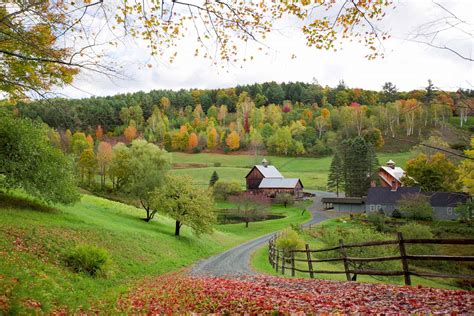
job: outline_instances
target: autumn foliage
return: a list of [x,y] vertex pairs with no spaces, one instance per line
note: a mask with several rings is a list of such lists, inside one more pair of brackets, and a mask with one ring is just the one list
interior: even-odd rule
[[132,313],[165,314],[213,313],[222,314],[273,314],[315,313],[336,314],[385,314],[389,313],[412,314],[429,314],[433,313],[450,314],[459,314],[470,313],[474,307],[474,294],[468,291],[450,290],[381,284],[301,279],[291,279],[262,276],[238,279],[194,277],[172,274],[155,279],[148,280],[129,295],[119,300],[119,309],[124,312]]
[[188,148],[191,150],[198,146],[198,136],[194,132],[189,135],[188,144]]
[[131,125],[124,130],[124,135],[126,139],[129,143],[137,137],[137,130],[135,126]]
[[230,150],[237,150],[240,146],[240,138],[238,134],[234,131],[233,131],[227,136],[226,141],[226,143]]

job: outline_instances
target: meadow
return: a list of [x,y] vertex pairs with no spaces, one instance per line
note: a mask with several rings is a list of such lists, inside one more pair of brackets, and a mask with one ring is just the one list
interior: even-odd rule
[[[189,154],[178,152],[172,152],[172,159],[174,166],[173,173],[177,175],[188,175],[193,179],[196,185],[203,186],[208,186],[209,180],[214,170],[217,172],[221,181],[235,181],[240,183],[244,189],[245,185],[245,177],[253,165],[260,163],[263,158],[267,159],[269,163],[275,165],[285,177],[292,178],[300,178],[305,188],[311,190],[325,190],[332,156],[322,157],[318,158],[304,157],[262,156],[234,154],[221,154],[209,153]],[[410,152],[403,152],[401,153],[378,153],[377,155],[381,165],[392,158],[398,165],[403,168],[410,157]]]
[[[157,276],[172,271],[180,270],[198,260],[218,253],[243,242],[271,232],[283,229],[291,223],[300,223],[308,220],[311,216],[307,212],[302,215],[299,209],[273,206],[272,212],[283,214],[286,218],[252,223],[246,229],[243,223],[239,224],[218,225],[212,235],[195,236],[189,228],[184,226],[180,238],[174,236],[174,220],[159,215],[149,223],[143,222],[144,211],[135,207],[89,195],[83,195],[81,201],[71,206],[47,206],[29,198],[18,192],[12,195],[0,194],[0,278],[0,311],[7,311],[12,314],[36,311],[48,312],[65,308],[64,312],[78,311],[113,310],[119,297],[145,278]],[[110,254],[111,262],[107,276],[94,278],[83,274],[72,272],[64,263],[64,256],[75,246],[80,244],[92,244],[106,249]],[[229,207],[227,203],[219,203],[216,207]]]

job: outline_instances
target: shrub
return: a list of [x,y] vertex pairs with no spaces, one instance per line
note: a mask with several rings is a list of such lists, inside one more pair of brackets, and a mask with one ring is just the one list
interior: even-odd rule
[[291,194],[287,193],[277,193],[276,196],[275,201],[279,204],[284,205],[285,209],[288,205],[293,205],[295,201],[294,202],[294,198]]
[[67,254],[65,259],[67,265],[75,272],[88,274],[92,276],[105,276],[107,271],[108,266],[110,261],[108,252],[104,249],[91,245],[81,245],[74,248]]
[[396,209],[392,212],[391,217],[394,218],[398,219],[402,218],[402,216],[401,212],[397,209]]
[[385,222],[385,216],[379,213],[373,212],[372,212],[368,214],[367,219],[369,223],[371,223],[378,232],[382,232],[387,231],[387,226]]
[[286,228],[288,229],[283,230],[282,234],[277,238],[276,243],[276,247],[281,250],[282,250],[285,257],[288,258],[290,257],[290,251],[292,250],[303,249],[304,247],[304,242],[298,233],[294,230],[290,228]]
[[215,199],[222,200],[227,200],[228,196],[234,195],[242,191],[239,183],[237,182],[225,182],[217,181],[214,186],[214,195]]
[[[430,239],[434,237],[429,227],[425,225],[421,225],[416,223],[409,223],[399,227],[398,231],[402,233],[404,239]],[[418,255],[429,254],[433,254],[434,245],[420,244],[407,244],[406,249],[409,254]]]
[[419,194],[407,194],[402,197],[399,202],[399,209],[403,217],[410,219],[417,220],[432,220],[433,216],[433,210],[431,206],[429,201],[429,197]]
[[214,162],[214,167],[221,167],[222,163],[221,165],[221,162]]

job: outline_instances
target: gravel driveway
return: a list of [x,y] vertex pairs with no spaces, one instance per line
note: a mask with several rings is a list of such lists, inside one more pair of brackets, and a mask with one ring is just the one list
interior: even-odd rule
[[[269,234],[239,245],[222,253],[203,260],[191,267],[189,274],[197,276],[229,276],[250,275],[254,275],[257,273],[250,268],[250,259],[253,252],[262,245],[268,242],[273,233]],[[320,211],[322,209],[321,198],[324,197],[335,196],[334,193],[329,192],[313,191],[316,195],[312,204],[308,209],[312,214],[312,219],[309,221],[303,224],[304,227],[321,222],[329,218],[326,212]]]

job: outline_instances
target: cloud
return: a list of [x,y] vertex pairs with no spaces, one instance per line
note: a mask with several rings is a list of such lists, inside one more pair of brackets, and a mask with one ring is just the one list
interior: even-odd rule
[[[280,82],[295,81],[311,82],[315,77],[321,85],[335,86],[341,78],[351,87],[379,90],[385,82],[390,81],[403,90],[420,89],[426,87],[428,78],[432,80],[436,86],[449,90],[455,90],[460,87],[471,88],[474,83],[472,62],[465,61],[451,53],[407,40],[408,36],[418,26],[447,14],[431,1],[404,1],[400,0],[395,8],[378,27],[390,31],[392,38],[384,42],[385,58],[371,61],[364,58],[367,53],[367,48],[357,44],[348,42],[337,52],[317,50],[306,46],[304,37],[296,29],[292,21],[283,21],[278,32],[271,34],[265,42],[270,48],[259,52],[256,44],[250,43],[241,49],[245,54],[255,56],[254,60],[239,64],[228,64],[215,66],[208,60],[194,57],[195,40],[192,35],[180,42],[178,58],[171,64],[161,60],[150,60],[149,53],[144,43],[120,48],[114,52],[114,56],[121,56],[127,65],[124,71],[131,79],[119,81],[112,81],[107,78],[99,78],[95,75],[83,74],[76,79],[75,84],[80,90],[70,87],[60,91],[70,97],[86,97],[91,95],[110,95],[138,91],[147,91],[155,89],[206,88],[221,88],[257,82],[274,81]],[[468,22],[472,21],[473,2],[469,0],[455,2],[449,1],[439,1]],[[472,55],[473,43],[472,37],[468,40],[459,40],[450,44]],[[142,66],[151,61],[155,66],[151,68]],[[298,58],[292,59],[294,53]]]

